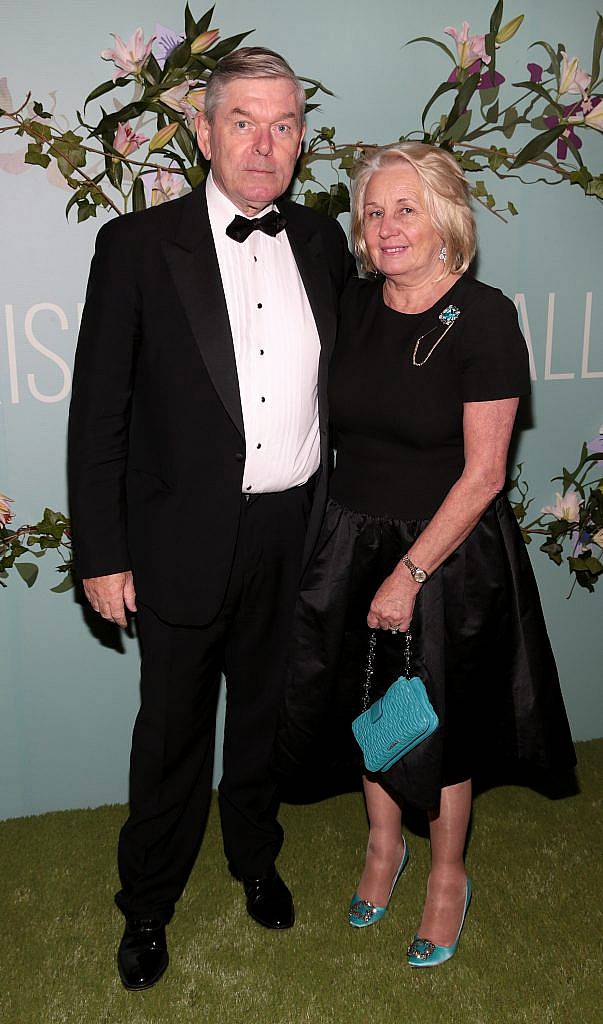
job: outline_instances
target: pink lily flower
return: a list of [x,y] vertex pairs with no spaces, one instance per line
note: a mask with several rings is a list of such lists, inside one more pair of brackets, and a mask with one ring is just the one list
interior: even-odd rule
[[185,113],[184,100],[192,83],[186,80],[180,84],[172,87],[159,95],[159,99],[163,104],[180,113]]
[[137,134],[128,123],[123,124],[119,123],[114,137],[113,148],[125,157],[129,156],[133,152],[140,147],[143,143],[148,141],[147,137]]
[[160,94],[159,98],[162,103],[174,110],[185,115],[189,120],[193,119],[199,111],[204,109],[204,103],[205,83],[187,80],[182,83],[171,88]]
[[155,36],[151,37],[147,43],[144,42],[143,29],[138,27],[127,44],[117,34],[111,33],[117,45],[114,50],[106,49],[101,52],[102,59],[116,63],[117,70],[113,76],[113,81],[131,75],[138,76],[150,56]]
[[8,498],[5,494],[0,493],[0,526],[8,526],[14,517],[14,514],[11,509],[9,503],[12,503],[13,499]]
[[570,488],[563,495],[556,493],[556,502],[554,506],[546,506],[541,509],[541,514],[549,514],[560,520],[565,520],[571,523],[579,521],[579,507],[582,502],[582,500],[576,491]]
[[586,99],[581,105],[584,112],[584,123],[589,126],[599,131],[603,132],[603,104],[601,96],[593,96]]
[[480,62],[487,64],[490,63],[490,56],[486,53],[485,46],[485,35],[477,35],[469,36],[469,22],[463,21],[460,34],[455,28],[450,26],[445,28],[444,32],[454,38],[456,44],[458,59],[458,67],[462,69],[470,68],[478,58]]
[[147,196],[147,200],[151,206],[157,206],[169,201],[179,196],[186,183],[183,175],[175,174],[168,169],[164,170],[157,170],[155,177],[151,179],[151,175],[144,175],[143,180]]
[[585,95],[591,81],[591,75],[581,69],[579,58],[575,57],[570,60],[565,51],[561,51],[562,55],[562,62],[560,72],[559,95],[578,93]]

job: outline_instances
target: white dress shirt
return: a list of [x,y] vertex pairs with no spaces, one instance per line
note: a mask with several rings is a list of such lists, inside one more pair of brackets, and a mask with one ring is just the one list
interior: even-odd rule
[[[243,243],[226,236],[226,227],[240,211],[218,188],[210,172],[206,187],[208,211],[226,300],[235,353],[246,442],[246,458],[243,480],[243,494],[282,491],[305,483],[319,466],[320,452],[317,387],[320,342],[312,311],[285,230],[272,237],[257,229]],[[275,206],[271,205],[254,216],[259,216]]]

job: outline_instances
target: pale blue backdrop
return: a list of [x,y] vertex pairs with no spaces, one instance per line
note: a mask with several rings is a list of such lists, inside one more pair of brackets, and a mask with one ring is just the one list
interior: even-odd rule
[[[125,638],[121,651],[91,633],[71,596],[54,596],[51,564],[41,563],[41,577],[32,592],[16,577],[0,595],[0,817],[125,800],[130,733],[138,702],[138,665],[136,641]],[[601,207],[574,188],[523,187],[497,184],[496,197],[514,200],[521,214],[507,225],[480,211],[479,277],[520,298],[535,369],[533,426],[523,433],[519,449],[538,509],[553,499],[552,475],[575,463],[580,442],[596,434],[603,419],[603,299],[601,295]],[[65,509],[65,430],[71,367],[90,257],[98,222],[65,223],[66,194],[48,182],[39,168],[17,175],[0,170],[2,273],[0,280],[0,490],[13,497],[19,522],[36,519],[44,505]],[[386,142],[417,126],[419,110],[447,69],[446,57],[426,45],[403,49],[402,42],[420,34],[442,37],[443,27],[469,20],[473,31],[486,31],[491,4],[482,0],[433,0],[429,6],[396,0],[379,0],[369,5],[358,0],[309,0],[291,6],[269,0],[219,0],[214,21],[224,36],[255,27],[254,40],[283,52],[300,73],[323,79],[336,93],[313,118],[314,124],[336,125],[338,140]],[[20,103],[29,89],[45,103],[56,92],[57,110],[71,118],[89,88],[108,77],[111,69],[99,60],[99,51],[111,45],[110,31],[128,38],[139,24],[149,36],[156,22],[180,28],[184,4],[179,0],[59,0],[51,6],[41,0],[0,0],[0,78],[6,76],[14,101]],[[568,577],[533,546],[531,550],[575,738],[603,736],[603,708],[600,695],[601,599],[580,591],[567,603]],[[560,40],[589,67],[595,18],[595,5],[582,0],[569,5],[557,0],[522,0],[506,4],[505,20],[525,11],[525,27],[503,51],[507,79],[518,82],[526,77],[527,43],[537,39]],[[588,374],[582,373],[587,294],[592,298]],[[590,145],[591,165],[602,163],[599,136]],[[0,154],[17,149],[17,142],[1,138]],[[166,524],[174,543],[178,541],[175,524]],[[198,17],[205,8],[193,2]]]

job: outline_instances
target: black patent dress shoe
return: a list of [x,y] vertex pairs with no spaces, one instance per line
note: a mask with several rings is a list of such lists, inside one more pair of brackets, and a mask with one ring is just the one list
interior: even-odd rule
[[246,899],[247,912],[258,923],[267,928],[282,930],[293,926],[295,918],[294,906],[291,893],[277,872],[273,870],[269,875],[256,879],[242,878]]
[[158,919],[127,918],[125,930],[118,949],[118,967],[121,980],[127,990],[140,991],[152,987],[161,977],[167,968],[169,961],[165,931],[165,925]]

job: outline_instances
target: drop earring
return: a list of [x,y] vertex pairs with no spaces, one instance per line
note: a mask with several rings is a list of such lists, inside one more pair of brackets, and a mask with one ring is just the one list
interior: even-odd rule
[[442,244],[439,253],[439,257],[438,257],[440,261],[445,262],[447,257],[447,249],[445,244]]

